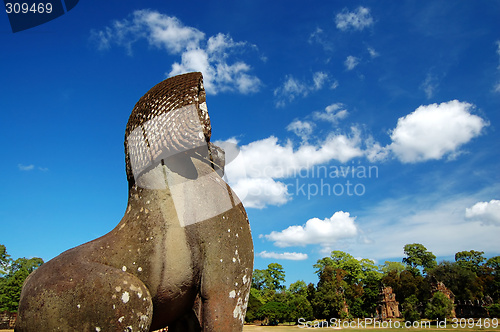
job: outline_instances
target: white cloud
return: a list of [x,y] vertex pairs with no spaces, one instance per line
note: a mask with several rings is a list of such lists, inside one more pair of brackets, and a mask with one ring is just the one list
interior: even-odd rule
[[28,165],[18,164],[18,169],[22,171],[30,171],[34,169],[36,167],[32,164]]
[[492,200],[489,202],[479,202],[475,204],[470,208],[466,208],[465,213],[465,218],[475,221],[479,221],[486,225],[493,225],[500,226],[500,200]]
[[172,65],[172,69],[168,75],[173,76],[184,73],[194,71],[201,71],[204,75],[204,85],[208,92],[215,94],[221,91],[230,91],[236,88],[241,93],[246,94],[258,91],[261,84],[260,80],[255,76],[247,74],[252,68],[247,64],[240,61],[228,64],[227,59],[231,51],[237,49],[244,47],[246,43],[238,42],[234,42],[230,36],[220,33],[218,35],[210,37],[208,40],[206,49],[199,48],[185,51],[182,55],[180,64],[177,62]]
[[289,124],[286,128],[289,131],[291,131],[301,138],[303,141],[307,141],[311,134],[312,134],[315,124],[311,122],[307,121],[294,120],[293,122]]
[[[450,181],[450,177],[438,179],[433,179],[432,192],[410,195],[381,201],[357,214],[359,219],[363,221],[359,224],[358,231],[370,241],[365,244],[354,239],[344,244],[353,256],[366,256],[366,252],[370,252],[370,257],[380,260],[402,258],[404,245],[410,243],[421,243],[436,255],[441,257],[452,256],[459,251],[472,249],[486,252],[490,255],[500,255],[498,244],[498,227],[491,223],[487,224],[474,218],[467,220],[464,212],[466,208],[472,206],[479,201],[478,197],[489,196],[498,192],[499,186],[495,185],[475,194],[450,195],[448,185]],[[457,173],[451,176],[456,177]]]
[[387,160],[390,154],[390,150],[387,146],[383,147],[371,137],[369,137],[365,142],[366,147],[365,154],[366,158],[371,162],[379,162]]
[[279,181],[275,181],[272,177],[258,177],[236,178],[232,177],[231,169],[226,168],[226,172],[228,176],[228,181],[232,188],[241,200],[246,208],[255,208],[260,209],[264,208],[268,205],[280,206],[288,202],[291,198],[287,191],[287,188],[285,184]]
[[438,86],[437,78],[434,76],[430,74],[428,74],[426,78],[420,87],[425,93],[428,99],[432,98]]
[[346,66],[347,70],[351,70],[355,68],[359,63],[359,59],[356,57],[352,56],[348,56],[345,61],[344,64]]
[[[288,103],[293,101],[297,97],[306,97],[310,93],[322,89],[326,83],[330,81],[329,74],[322,72],[315,72],[312,77],[312,81],[306,82],[299,80],[292,76],[286,76],[284,83],[279,87],[274,90],[274,95],[276,99],[276,107],[283,107]],[[335,87],[332,84],[331,88],[337,88]]]
[[323,29],[317,27],[315,31],[310,34],[308,41],[311,44],[316,43],[320,45],[327,51],[331,51],[334,49],[332,40],[326,34]]
[[278,232],[274,231],[269,234],[262,236],[279,247],[302,246],[316,244],[323,246],[329,246],[342,239],[351,238],[355,237],[358,233],[357,225],[354,222],[356,217],[351,217],[348,212],[338,211],[333,214],[332,217],[323,219],[313,218],[308,220],[305,225],[298,225],[290,226],[282,231]]
[[262,252],[255,254],[258,256],[264,258],[278,259],[289,260],[306,260],[308,257],[308,255],[303,253],[292,252],[288,252],[280,253],[263,251]]
[[293,101],[298,95],[303,97],[307,96],[310,90],[306,85],[298,80],[291,76],[287,76],[285,81],[282,86],[274,90],[274,96],[278,99],[276,103],[276,107],[283,107],[289,102]]
[[100,31],[92,30],[92,37],[97,41],[99,49],[109,49],[112,44],[126,47],[130,54],[132,45],[140,39],[147,39],[150,45],[160,48],[164,48],[170,53],[178,54],[187,49],[191,49],[199,47],[200,42],[205,38],[205,34],[197,29],[192,27],[187,27],[177,18],[161,14],[156,11],[144,10],[138,10],[133,12],[130,19],[117,20],[112,23],[111,27],[107,27]]
[[317,72],[313,74],[314,88],[316,90],[318,90],[322,88],[326,80],[327,82],[328,78],[328,74],[327,74],[323,72]]
[[376,50],[370,47],[367,48],[367,49],[369,53],[371,58],[374,58],[379,56],[379,53],[375,51]]
[[[263,208],[269,205],[283,205],[293,199],[293,194],[298,195],[302,192],[289,192],[300,185],[285,184],[284,179],[297,178],[301,173],[319,165],[326,164],[334,160],[343,163],[359,157],[365,157],[371,162],[386,161],[392,154],[403,163],[410,163],[455,156],[460,153],[459,148],[481,133],[482,128],[489,124],[481,118],[470,113],[474,105],[454,100],[446,103],[421,106],[412,113],[399,119],[396,128],[391,131],[392,144],[383,146],[370,135],[363,135],[358,127],[352,126],[349,133],[334,131],[327,134],[322,140],[313,135],[316,122],[296,119],[286,127],[303,139],[297,148],[291,140],[281,142],[274,136],[252,142],[241,147],[240,164],[232,162],[226,166],[227,179],[246,207]],[[311,114],[312,119],[328,121],[335,125],[349,114],[343,104],[335,103],[326,107],[324,112],[315,112]],[[238,143],[232,140],[232,144]]]
[[313,118],[317,120],[321,120],[331,122],[332,124],[336,124],[341,120],[347,117],[348,115],[348,111],[346,110],[344,105],[340,103],[335,103],[326,107],[324,112],[314,112],[313,114]]
[[[497,46],[497,54],[499,57],[499,61],[500,59],[500,40],[496,42]],[[498,69],[500,69],[500,65],[499,63]]]
[[288,141],[284,144],[280,144],[277,138],[273,136],[265,139],[256,141],[241,147],[242,154],[247,164],[247,175],[257,178],[261,177],[286,178],[295,175],[302,169],[307,169],[313,166],[335,160],[344,163],[356,157],[362,156],[363,152],[360,147],[361,142],[359,130],[351,127],[351,135],[338,134],[332,133],[323,140],[315,144],[306,143],[301,145],[296,149],[294,149],[292,142]]
[[499,82],[495,85],[494,90],[494,92],[496,92],[500,93],[500,82]]
[[391,135],[392,142],[389,147],[399,160],[405,163],[410,163],[434,159],[440,159],[445,156],[452,157],[459,153],[458,149],[464,144],[480,134],[482,129],[489,124],[477,115],[471,114],[471,110],[475,107],[471,104],[455,100],[438,104],[432,104],[420,107],[410,114],[399,119],[396,128],[392,130]]
[[109,49],[113,44],[125,47],[130,55],[132,52],[132,45],[140,39],[146,39],[150,45],[165,50],[168,54],[181,56],[180,62],[174,62],[168,75],[171,76],[192,71],[201,71],[204,76],[204,82],[207,92],[214,94],[223,91],[237,91],[244,94],[255,92],[259,90],[261,82],[256,76],[249,74],[251,67],[243,61],[229,61],[233,52],[241,52],[250,46],[243,42],[235,42],[229,35],[220,33],[210,37],[205,43],[205,34],[196,28],[186,26],[176,17],[168,16],[152,10],[139,10],[132,13],[131,18],[113,22],[111,26],[99,31],[92,31],[92,38],[98,42],[99,49]]
[[340,13],[337,14],[335,19],[336,27],[341,30],[344,31],[351,29],[356,30],[362,30],[367,27],[371,26],[374,22],[372,17],[369,10],[371,9],[359,6],[355,11],[351,12],[345,9]]
[[240,162],[232,162],[226,165],[225,169],[228,182],[247,208],[263,208],[269,205],[283,205],[293,198],[287,190],[287,186],[283,182],[276,180],[297,176],[301,170],[306,170],[320,164],[327,163],[334,159],[344,163],[356,157],[361,157],[364,153],[360,147],[361,143],[360,132],[355,128],[351,128],[351,135],[331,133],[325,139],[313,144],[303,142],[298,148],[294,148],[293,143],[289,140],[283,144],[279,143],[277,138],[273,136],[268,138],[252,142],[241,147]]
[[144,10],[140,10],[133,13],[133,25],[128,27],[133,30],[140,29],[146,30],[146,36],[150,44],[157,47],[162,47],[172,53],[180,53],[187,49],[193,49],[198,47],[200,43],[205,37],[204,33],[193,27],[184,26],[181,21],[176,18],[161,14],[155,11]]

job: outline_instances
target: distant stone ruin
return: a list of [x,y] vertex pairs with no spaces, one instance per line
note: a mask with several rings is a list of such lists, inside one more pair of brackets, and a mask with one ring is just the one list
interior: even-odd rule
[[379,293],[379,299],[377,303],[377,307],[376,309],[378,318],[384,320],[394,318],[399,318],[400,316],[399,306],[399,302],[396,301],[396,297],[392,290],[392,287],[388,287],[382,286]]
[[434,277],[433,278],[432,276],[430,286],[431,284],[431,298],[436,292],[440,292],[444,294],[447,298],[451,300],[453,307],[451,314],[451,318],[453,318],[457,317],[455,310],[455,296],[453,292],[446,287],[444,283],[439,281]]
[[492,304],[494,302],[488,297],[484,298],[486,299],[480,300],[474,300],[462,301],[458,300],[455,309],[456,317],[461,318],[485,318],[489,317],[489,313],[486,307]]
[[17,316],[17,313],[13,313],[6,311],[2,311],[4,312],[0,312],[0,329],[14,329],[15,324]]

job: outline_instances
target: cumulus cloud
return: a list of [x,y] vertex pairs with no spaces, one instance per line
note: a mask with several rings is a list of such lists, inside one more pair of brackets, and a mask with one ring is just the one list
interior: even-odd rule
[[286,127],[287,131],[291,131],[301,138],[303,141],[307,141],[312,133],[315,125],[314,123],[307,121],[295,120]]
[[254,177],[236,178],[232,176],[232,170],[228,167],[226,170],[228,181],[232,188],[241,200],[246,208],[254,208],[261,209],[269,205],[280,206],[288,202],[291,198],[287,190],[287,186],[283,182],[274,180],[272,177]]
[[308,257],[308,255],[304,253],[290,252],[279,253],[273,252],[262,251],[262,252],[255,254],[258,256],[264,258],[278,259],[287,260],[297,260],[295,261],[302,260],[306,260]]
[[255,92],[259,90],[261,82],[256,76],[250,74],[251,68],[248,64],[242,61],[236,61],[230,62],[231,55],[253,47],[245,42],[236,42],[228,35],[222,33],[209,37],[207,41],[203,32],[193,27],[186,26],[176,17],[168,16],[152,10],[137,10],[128,18],[118,21],[114,21],[110,26],[98,31],[92,31],[92,37],[98,44],[99,50],[108,49],[113,45],[124,46],[131,56],[133,44],[142,39],[146,39],[151,46],[164,50],[171,55],[180,55],[181,60],[173,64],[168,76],[180,74],[192,71],[201,71],[204,76],[204,82],[207,92],[214,94],[223,91],[231,91],[235,90],[245,94]]
[[372,25],[373,25],[374,21],[370,13],[370,9],[360,6],[354,12],[350,12],[346,9],[336,15],[335,19],[336,27],[341,30],[344,31],[352,29],[353,30],[362,30]]
[[350,216],[349,212],[338,211],[333,214],[332,217],[323,219],[315,218],[310,219],[303,225],[296,225],[290,226],[282,231],[278,232],[274,231],[269,234],[261,236],[275,243],[273,244],[279,247],[302,246],[317,244],[323,246],[329,246],[340,240],[355,237],[358,233],[358,228],[354,221],[356,218]]
[[475,204],[470,208],[466,208],[465,215],[466,218],[475,221],[479,221],[486,225],[493,225],[500,226],[500,200],[494,200],[494,199],[489,202],[479,202]]
[[349,71],[355,68],[359,63],[359,59],[356,57],[352,56],[348,56],[344,62],[344,64],[347,70],[349,70]]
[[330,122],[333,124],[336,124],[341,120],[347,117],[348,116],[348,112],[345,107],[342,103],[335,103],[326,107],[324,112],[313,112],[313,118],[317,120],[321,120],[325,121]]
[[191,50],[186,50],[181,57],[181,63],[177,62],[172,65],[172,69],[168,75],[173,76],[184,73],[194,71],[201,71],[204,75],[204,85],[208,92],[216,93],[220,91],[229,91],[235,89],[242,93],[246,94],[259,91],[261,82],[257,77],[249,74],[251,67],[244,62],[240,61],[229,64],[227,59],[231,51],[237,49],[244,47],[246,43],[236,42],[228,35],[220,33],[209,38],[205,49],[199,48]]
[[392,142],[389,147],[399,160],[405,163],[411,163],[433,159],[438,160],[446,156],[451,158],[457,155],[461,146],[480,134],[482,129],[489,124],[478,116],[471,113],[475,106],[471,104],[455,100],[438,104],[432,104],[420,107],[410,114],[398,119],[396,128],[392,130],[391,135]]
[[[310,93],[321,89],[330,81],[329,74],[322,72],[315,72],[313,75],[312,80],[308,82],[300,80],[290,75],[286,77],[282,85],[274,90],[274,95],[276,99],[276,107],[283,107],[288,103],[293,101],[297,97],[306,97]],[[332,89],[337,88],[332,85],[331,86]]]
[[[421,106],[411,113],[399,119],[396,127],[390,132],[391,144],[383,146],[370,135],[362,132],[358,126],[351,126],[350,132],[331,131],[322,139],[313,134],[318,121],[327,121],[335,125],[350,114],[342,103],[334,103],[326,107],[324,111],[312,113],[304,119],[296,119],[285,128],[302,138],[301,143],[297,146],[290,140],[281,141],[274,136],[248,143],[240,148],[239,163],[232,162],[226,166],[227,180],[232,187],[248,208],[263,208],[269,205],[282,205],[292,200],[294,193],[299,196],[300,192],[289,192],[290,185],[284,180],[296,177],[318,165],[327,164],[333,161],[345,163],[355,158],[364,157],[371,162],[382,162],[394,156],[404,163],[412,163],[435,159],[452,158],[458,155],[462,146],[478,135],[488,123],[478,116],[470,113],[475,107],[471,104],[455,100],[444,103]],[[236,140],[232,139],[231,144],[238,144]]]
[[352,127],[350,135],[335,133],[331,133],[324,139],[313,144],[304,142],[296,149],[290,139],[281,144],[277,138],[273,136],[241,146],[240,163],[234,162],[227,164],[225,169],[228,182],[247,208],[263,208],[269,205],[282,205],[292,199],[285,183],[279,180],[296,176],[302,170],[306,170],[318,165],[335,160],[344,163],[352,159],[364,155],[361,146],[362,142],[359,131]]
[[380,143],[374,140],[373,137],[368,137],[365,141],[366,148],[365,151],[365,155],[367,159],[371,162],[380,162],[384,161],[388,159],[390,154],[390,150],[387,146],[383,147]]

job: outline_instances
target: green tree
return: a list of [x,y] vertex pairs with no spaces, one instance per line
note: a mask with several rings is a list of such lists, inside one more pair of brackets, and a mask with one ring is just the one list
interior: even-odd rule
[[264,305],[264,301],[260,293],[257,289],[253,288],[251,288],[248,302],[246,315],[245,319],[247,322],[251,322],[257,319],[257,313],[260,308]]
[[345,289],[346,283],[343,279],[346,272],[339,269],[335,270],[331,265],[326,265],[320,274],[318,283],[312,303],[315,317],[321,319],[328,319],[334,317],[340,317],[344,303],[344,297],[342,293],[342,289]]
[[307,285],[303,280],[299,280],[295,282],[291,284],[290,283],[289,290],[290,292],[297,295],[307,296]]
[[484,282],[484,288],[486,293],[491,296],[494,301],[500,303],[500,256],[496,256],[487,260],[480,270],[479,277],[482,279],[488,279]]
[[418,298],[414,295],[409,296],[411,297],[406,298],[402,305],[402,309],[403,311],[402,313],[405,320],[406,321],[408,321],[412,323],[420,320],[420,314],[418,311],[418,302],[419,304]]
[[287,312],[287,316],[290,321],[297,322],[299,318],[303,318],[306,320],[311,320],[314,318],[313,313],[313,309],[311,304],[304,295],[295,295],[288,304]]
[[43,264],[43,260],[39,258],[35,258],[27,259],[22,257],[11,262],[4,276],[0,278],[0,311],[4,311],[17,312],[22,288],[24,282],[30,273]]
[[434,267],[437,265],[436,260],[436,256],[431,252],[426,249],[422,244],[414,243],[412,244],[408,244],[404,246],[404,253],[406,256],[403,261],[408,267],[408,268],[413,274],[418,275],[420,274],[419,268],[421,268],[425,271]]
[[430,319],[436,319],[443,320],[450,317],[453,309],[453,305],[450,299],[446,297],[443,293],[439,291],[433,294],[431,301],[427,305],[425,312],[426,317]]
[[308,301],[312,304],[314,298],[316,293],[316,288],[314,284],[313,283],[309,283],[307,286],[307,293],[306,297]]
[[281,264],[275,263],[271,263],[266,270],[265,280],[265,284],[266,288],[273,290],[279,290],[284,289],[284,285],[283,284],[285,281],[285,272]]
[[381,275],[379,273],[375,274],[368,274],[364,281],[363,293],[362,298],[362,307],[363,317],[368,317],[375,316],[379,293],[379,288],[381,279]]
[[344,278],[345,281],[350,285],[361,283],[370,274],[379,275],[377,267],[372,260],[364,259],[359,260],[347,253],[340,251],[332,251],[330,257],[325,257],[319,260],[313,266],[316,270],[315,272],[319,277],[326,266],[330,266],[335,270],[340,269],[346,272]]
[[470,270],[477,273],[481,264],[487,259],[483,257],[484,251],[477,251],[471,250],[469,251],[463,251],[455,253],[455,260],[457,264],[463,268]]
[[252,288],[259,290],[274,290],[272,291],[280,290],[284,288],[285,274],[283,267],[277,263],[272,263],[268,265],[267,270],[254,270],[252,278]]
[[406,269],[406,266],[400,262],[386,261],[385,261],[383,265],[381,265],[379,269],[384,275],[388,275],[389,272],[394,271],[399,274]]
[[492,318],[500,318],[500,303],[496,303],[487,307],[489,315]]
[[8,272],[8,268],[11,262],[10,255],[7,254],[7,251],[5,246],[0,244],[0,277]]
[[265,304],[258,309],[257,314],[258,319],[264,320],[267,324],[274,325],[278,322],[283,322],[286,316],[287,312],[287,308],[286,304],[279,302],[272,301]]
[[441,263],[434,268],[428,271],[428,276],[434,276],[439,281],[443,282],[446,286],[449,289],[454,293],[456,300],[468,300],[481,299],[483,296],[482,288],[478,281],[476,273],[459,265],[455,262],[442,261]]
[[335,270],[340,269],[346,272],[345,275],[345,280],[348,284],[352,284],[357,283],[362,276],[363,271],[360,262],[351,255],[347,253],[340,251],[332,251],[330,257],[326,257],[319,260],[312,266],[317,269],[316,274],[320,275],[326,266],[330,266]]
[[264,289],[265,284],[266,280],[266,270],[262,270],[256,269],[253,272],[252,279],[252,283],[251,287],[255,289],[260,290]]
[[486,266],[492,268],[497,274],[500,270],[500,256],[496,256],[487,260],[487,261],[485,264]]
[[403,303],[406,299],[412,295],[416,295],[421,302],[425,302],[429,298],[430,288],[429,283],[425,282],[424,278],[420,275],[415,275],[411,272],[407,270],[402,271],[399,275],[394,269],[381,279],[381,280],[384,285],[392,287],[393,290],[396,295],[396,299],[399,303]]

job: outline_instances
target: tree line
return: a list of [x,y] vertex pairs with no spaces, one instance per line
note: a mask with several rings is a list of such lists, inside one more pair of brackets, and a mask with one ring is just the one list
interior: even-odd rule
[[[404,257],[401,262],[386,261],[383,265],[377,265],[370,259],[356,259],[351,255],[342,251],[332,251],[330,256],[319,259],[313,266],[318,279],[317,284],[309,283],[299,280],[285,287],[285,271],[279,263],[272,263],[264,270],[254,269],[246,319],[247,323],[258,320],[268,323],[287,322],[297,322],[300,317],[309,320],[317,319],[377,317],[376,311],[381,285],[392,287],[397,300],[401,305],[403,319],[411,321],[426,318],[432,319],[449,317],[453,308],[449,299],[440,292],[431,293],[432,280],[440,281],[455,295],[455,303],[488,299],[488,310],[490,317],[500,317],[500,256],[485,259],[484,252],[475,250],[456,252],[454,262],[446,261],[436,263],[436,256],[421,244],[416,243],[404,245]],[[42,258],[24,258],[12,259],[8,253],[5,246],[0,244],[0,311],[17,312],[22,286],[29,274],[43,264]]]
[[343,319],[377,317],[377,304],[379,300],[379,293],[382,286],[391,286],[401,309],[401,314],[405,320],[414,321],[424,318],[433,319],[442,319],[450,317],[454,308],[451,300],[440,291],[432,292],[431,285],[437,281],[442,282],[454,295],[455,303],[486,300],[489,317],[500,317],[500,255],[486,260],[484,252],[475,250],[456,252],[454,262],[446,261],[436,263],[436,256],[421,244],[415,243],[404,245],[404,257],[401,262],[386,261],[383,265],[377,265],[370,259],[357,259],[348,253],[341,251],[332,251],[330,256],[319,259],[313,266],[318,279],[317,285],[299,280],[285,287],[285,271],[279,263],[270,263],[266,269],[254,271],[246,318],[247,322],[259,320],[267,324],[276,324],[280,322],[297,322],[300,317],[306,320],[339,318]]
[[28,275],[44,263],[41,258],[29,258],[31,259],[24,258],[12,259],[8,253],[5,246],[0,244],[0,312],[2,311],[17,312],[22,288],[24,282]]

